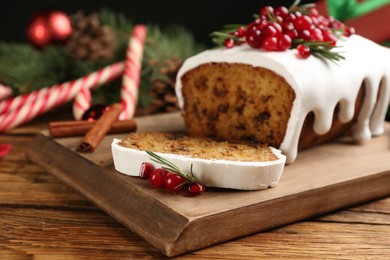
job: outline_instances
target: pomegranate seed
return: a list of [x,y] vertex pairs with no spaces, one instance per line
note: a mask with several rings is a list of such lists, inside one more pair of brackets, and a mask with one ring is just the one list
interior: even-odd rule
[[312,20],[309,16],[305,15],[302,15],[302,16],[295,18],[297,19],[293,22],[296,29],[307,30],[308,30],[312,29],[313,25],[313,21]]
[[199,195],[205,191],[205,187],[197,183],[191,183],[188,187],[189,194],[193,196]]
[[263,15],[268,18],[269,15],[273,15],[274,14],[274,10],[272,6],[264,6],[260,11],[260,15]]
[[226,48],[233,48],[235,45],[235,43],[233,39],[229,38],[227,38],[224,42],[225,49]]
[[297,53],[298,51],[297,55],[298,57],[304,59],[308,58],[311,54],[311,52],[309,48],[310,47],[308,47],[304,45],[301,44],[297,46]]
[[276,8],[274,12],[276,16],[279,16],[283,18],[287,16],[289,13],[289,12],[288,8],[287,8],[283,6],[280,6]]
[[247,32],[246,36],[246,40],[247,44],[253,48],[260,48],[263,42],[264,37],[262,31],[260,30],[251,30]]
[[266,37],[263,42],[262,44],[262,48],[268,51],[276,51],[278,46],[277,39],[277,37],[273,36],[271,37]]
[[168,173],[168,171],[164,169],[160,168],[156,169],[152,172],[151,173],[149,177],[149,180],[151,184],[154,188],[160,188],[164,186],[164,182],[165,178]]
[[140,178],[145,179],[143,180],[149,179],[150,174],[155,170],[154,166],[151,163],[145,162],[144,161],[141,165],[139,175]]
[[282,35],[279,35],[277,41],[277,47],[278,51],[284,51],[290,48],[292,43],[292,39],[286,34]]
[[175,192],[180,191],[184,186],[185,181],[186,183],[186,179],[182,177],[177,174],[173,173],[168,173],[164,181],[164,186],[169,190]]

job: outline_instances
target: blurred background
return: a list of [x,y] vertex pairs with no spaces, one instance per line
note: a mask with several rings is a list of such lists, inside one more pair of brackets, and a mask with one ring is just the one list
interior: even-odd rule
[[[209,1],[205,0],[189,1],[168,1],[146,0],[142,1],[96,0],[86,0],[82,1],[78,0],[62,0],[56,1],[48,0],[20,1],[22,0],[9,1],[1,0],[0,5],[0,40],[9,41],[22,42],[26,40],[26,36],[25,29],[30,18],[37,12],[44,10],[60,10],[70,14],[76,13],[81,10],[86,13],[97,12],[103,8],[107,8],[115,12],[123,13],[126,17],[130,18],[135,22],[150,23],[157,24],[162,26],[175,24],[179,24],[185,27],[195,35],[195,39],[205,44],[210,45],[209,32],[220,29],[224,24],[237,23],[249,23],[252,19],[252,15],[265,5],[271,5],[276,6],[281,5],[290,6],[294,1],[262,0],[228,1]],[[308,3],[313,1],[301,1],[301,3]]]

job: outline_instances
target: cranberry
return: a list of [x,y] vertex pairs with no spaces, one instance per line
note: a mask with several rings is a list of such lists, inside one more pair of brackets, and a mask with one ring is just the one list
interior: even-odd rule
[[303,29],[305,30],[298,30],[298,38],[300,38],[304,40],[309,41],[311,39],[311,35],[309,30]]
[[301,16],[296,18],[294,22],[293,22],[296,29],[307,30],[308,30],[312,29],[313,25],[313,21],[312,20],[309,16],[305,15],[303,15]]
[[180,191],[184,186],[185,181],[186,183],[186,179],[182,177],[177,174],[173,173],[168,173],[165,178],[164,182],[164,186],[169,190],[175,192]]
[[285,32],[288,31],[294,30],[295,28],[293,23],[288,21],[284,21],[286,22],[283,22],[282,27]]
[[224,42],[225,49],[226,48],[233,48],[235,45],[235,43],[233,39],[229,38],[227,38]]
[[305,59],[308,58],[311,54],[310,48],[305,45],[304,45],[301,44],[297,46],[297,48],[298,54],[297,52],[298,57],[303,58],[301,59]]
[[242,27],[239,27],[235,33],[236,36],[239,37],[244,37],[246,33],[246,29],[245,28],[241,26]]
[[268,37],[277,36],[278,34],[278,32],[276,28],[270,24],[267,24],[269,25],[265,26],[263,30],[264,36]]
[[188,187],[189,194],[193,196],[199,195],[205,191],[205,187],[197,183],[191,183]]
[[247,32],[246,36],[246,40],[247,44],[253,48],[260,48],[263,42],[264,37],[262,31],[260,30],[251,30]]
[[168,171],[164,169],[160,168],[157,169],[156,169],[150,174],[149,178],[151,185],[155,188],[160,188],[164,186],[164,182],[165,178],[168,173]]
[[324,30],[322,31],[323,37],[323,41],[326,42],[330,42],[328,43],[332,46],[335,46],[337,42],[337,39],[335,35],[329,30]]
[[149,179],[150,174],[155,170],[154,166],[150,163],[146,162],[143,162],[141,165],[139,175],[139,177],[146,180],[147,179]]
[[290,48],[292,44],[292,39],[286,34],[282,34],[284,35],[279,35],[277,41],[277,47],[278,51],[284,51]]
[[296,15],[293,13],[289,13],[285,19],[283,20],[290,22],[294,22],[296,19]]
[[322,42],[324,40],[322,32],[319,28],[315,28],[310,31],[311,39],[311,41],[320,41]]
[[278,37],[272,36],[265,38],[262,44],[262,48],[268,51],[276,51],[278,49],[278,45],[277,38]]
[[289,30],[291,31],[287,31],[284,33],[288,35],[289,36],[290,36],[291,39],[296,39],[298,36],[298,32],[295,30]]
[[344,35],[348,37],[356,33],[355,28],[353,27],[347,26],[345,30]]
[[269,15],[273,15],[274,14],[274,10],[272,6],[264,6],[260,11],[260,15],[265,15],[263,16],[269,17]]
[[309,11],[311,16],[316,17],[320,16],[319,15],[319,13],[317,9],[313,7],[309,7],[308,10]]
[[281,16],[279,17],[285,18],[289,13],[289,12],[288,8],[287,8],[283,6],[280,6],[276,8],[274,12],[276,16]]

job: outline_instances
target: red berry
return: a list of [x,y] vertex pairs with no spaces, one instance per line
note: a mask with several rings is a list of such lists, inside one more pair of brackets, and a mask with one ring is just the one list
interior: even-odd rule
[[239,37],[244,37],[246,33],[246,29],[245,28],[241,26],[241,27],[238,28],[236,32],[236,36]]
[[298,54],[297,52],[298,57],[304,59],[308,58],[311,54],[311,52],[309,48],[310,47],[308,47],[304,45],[301,44],[297,46],[297,48]]
[[283,22],[282,27],[284,32],[294,30],[295,28],[293,23],[288,21],[284,21],[286,22]]
[[322,30],[323,37],[323,41],[325,42],[329,42],[331,46],[335,46],[337,42],[337,37],[329,30],[324,30],[323,32]]
[[150,174],[155,170],[154,166],[151,163],[145,162],[144,161],[141,165],[139,175],[140,178],[145,179],[143,180],[149,179]]
[[274,12],[276,16],[279,16],[283,18],[287,16],[289,13],[289,12],[288,8],[287,8],[283,6],[280,6],[276,8]]
[[270,16],[268,15],[272,15],[274,14],[274,10],[272,6],[264,6],[260,11],[260,15],[263,15],[268,18]]
[[168,173],[164,181],[164,186],[169,190],[175,192],[180,191],[184,186],[185,181],[186,183],[186,179],[182,177],[177,174],[173,173]]
[[348,37],[356,33],[355,28],[353,27],[347,26],[345,30],[344,35]]
[[273,37],[266,37],[263,42],[262,44],[262,48],[268,51],[276,51],[278,48],[277,37],[275,36],[271,36]]
[[305,30],[306,29],[302,30],[298,30],[298,38],[300,38],[304,40],[309,41],[311,39],[311,35],[309,30]]
[[246,40],[247,44],[253,48],[260,48],[262,44],[264,38],[263,34],[261,30],[249,30],[246,35]]
[[168,171],[164,169],[160,168],[156,169],[151,173],[149,178],[151,185],[155,188],[160,188],[164,186],[164,182],[165,178],[168,173]]
[[235,45],[235,43],[233,39],[229,38],[227,38],[224,42],[225,49],[226,48],[233,48]]
[[293,22],[296,29],[307,30],[308,30],[312,29],[313,25],[313,21],[312,20],[309,16],[305,15],[303,15],[301,16],[296,18],[294,22]]
[[289,13],[284,20],[290,22],[294,22],[296,19],[296,15],[293,13]]
[[277,41],[277,47],[278,51],[284,51],[290,48],[292,44],[292,40],[289,35],[284,34],[283,35],[279,35]]
[[286,35],[290,36],[291,39],[296,39],[298,36],[298,32],[294,29],[295,30],[286,31],[285,34],[288,34]]
[[194,196],[199,195],[205,191],[205,187],[197,183],[192,183],[188,186],[188,190],[190,194],[190,195]]
[[309,11],[311,16],[315,17],[319,16],[319,14],[318,10],[314,7],[309,7],[308,10]]
[[265,37],[268,37],[277,36],[278,32],[276,28],[270,24],[269,24],[263,28],[263,32]]
[[319,28],[315,28],[310,31],[311,39],[311,41],[318,41],[322,42],[324,40],[322,32]]

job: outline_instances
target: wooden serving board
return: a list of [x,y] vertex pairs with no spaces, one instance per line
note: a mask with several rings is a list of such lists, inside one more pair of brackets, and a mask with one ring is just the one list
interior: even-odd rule
[[[78,191],[118,221],[141,236],[168,256],[173,256],[290,223],[345,207],[390,195],[390,125],[386,124],[386,134],[374,139],[364,146],[351,145],[342,140],[314,148],[300,153],[296,162],[286,167],[280,183],[277,187],[260,191],[238,191],[208,188],[205,194],[197,197],[188,197],[182,193],[174,194],[161,189],[152,189],[148,182],[135,177],[126,176],[114,171],[110,147],[113,136],[107,136],[93,154],[81,154],[75,151],[82,138],[65,138],[54,140],[44,134],[38,135],[29,148],[27,154],[28,158]],[[175,131],[184,129],[181,117],[176,113],[137,119],[138,131]]]

